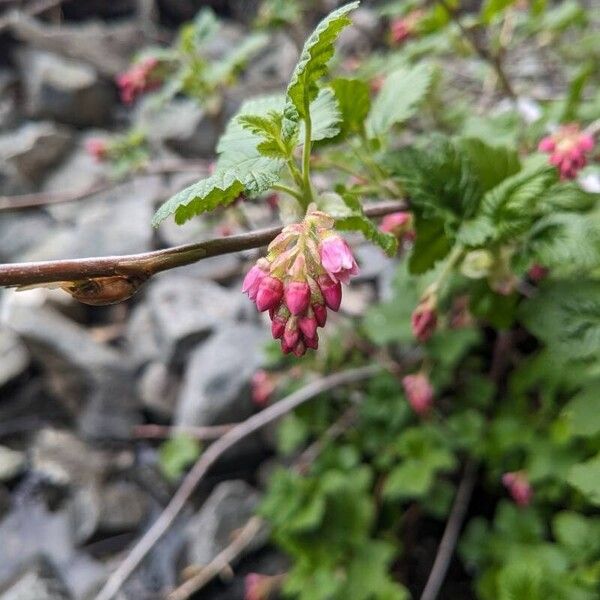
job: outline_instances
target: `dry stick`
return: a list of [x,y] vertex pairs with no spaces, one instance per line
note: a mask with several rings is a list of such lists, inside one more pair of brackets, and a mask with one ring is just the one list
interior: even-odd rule
[[178,434],[184,434],[201,441],[213,441],[220,438],[226,433],[239,424],[236,423],[220,425],[196,427],[190,426],[170,426],[154,424],[148,424],[138,425],[133,428],[132,437],[139,439],[162,439],[169,438]]
[[322,378],[307,385],[234,427],[210,446],[206,450],[188,473],[174,496],[156,521],[137,543],[125,559],[113,573],[94,600],[112,600],[123,584],[138,566],[155,544],[166,532],[185,505],[187,501],[207,472],[224,453],[243,439],[290,412],[302,404],[320,394],[339,386],[357,382],[374,376],[381,369],[378,364],[345,371]]
[[504,91],[511,99],[515,99],[516,95],[509,80],[503,68],[500,55],[491,53],[488,49],[482,46],[474,33],[465,27],[461,21],[455,9],[448,4],[445,0],[436,0],[448,13],[459,29],[463,37],[468,41],[479,57],[490,65],[493,69]]
[[196,575],[191,577],[167,596],[168,600],[186,600],[193,594],[201,589],[215,577],[229,567],[231,563],[240,557],[240,556],[253,541],[265,523],[260,517],[256,516],[250,518],[232,542]]
[[[0,287],[23,286],[64,281],[76,281],[89,278],[121,276],[138,277],[143,280],[157,273],[190,264],[206,258],[260,247],[269,243],[281,232],[282,226],[221,238],[139,254],[24,263],[0,264]],[[365,207],[365,214],[370,217],[383,216],[406,208],[406,203],[398,201],[384,201]]]
[[437,597],[445,578],[469,504],[476,480],[477,468],[477,462],[470,458],[466,463],[465,468],[442,538],[440,542],[434,563],[420,600],[435,600]]
[[35,193],[10,196],[0,196],[0,211],[12,211],[78,201],[120,185],[129,179],[153,175],[175,173],[195,172],[206,168],[206,164],[195,161],[172,161],[170,162],[160,162],[150,165],[142,171],[133,174],[128,178],[116,180],[106,180],[98,181],[83,189],[68,190],[64,192],[52,193]]

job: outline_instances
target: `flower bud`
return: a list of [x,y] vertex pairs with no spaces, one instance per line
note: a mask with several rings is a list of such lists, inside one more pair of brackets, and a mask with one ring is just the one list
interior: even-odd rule
[[283,316],[275,315],[272,319],[271,329],[272,337],[275,339],[279,339],[283,336],[287,320]]
[[294,347],[298,341],[300,336],[300,333],[298,329],[297,318],[293,317],[290,317],[287,322],[284,330],[283,339],[287,346]]
[[306,351],[306,347],[303,341],[299,340],[294,347],[292,351],[295,356],[299,358],[300,357],[304,355]]
[[434,391],[427,376],[421,372],[417,374],[409,375],[405,376],[402,380],[403,387],[411,407],[417,415],[422,416],[429,412],[433,402]]
[[316,350],[318,347],[319,337],[318,339],[318,334],[315,332],[314,336],[310,337],[310,338],[305,336],[303,339],[304,343],[306,346],[308,348]]
[[290,311],[293,315],[299,315],[306,311],[310,302],[310,292],[309,285],[304,281],[292,281],[286,284],[284,294],[285,303]]
[[318,284],[326,304],[331,310],[338,311],[341,304],[342,294],[341,284],[332,280],[328,275],[323,275],[318,278]]
[[414,239],[413,221],[412,213],[405,211],[400,211],[385,216],[382,221],[379,228],[382,232],[394,235],[399,240],[410,240]]
[[248,296],[251,300],[255,300],[257,295],[260,284],[267,274],[268,270],[266,270],[262,264],[256,263],[245,276],[242,287],[242,292],[248,294]]
[[261,312],[277,306],[280,302],[283,296],[283,284],[281,280],[267,274],[260,282],[256,296],[256,304],[259,311]]
[[320,244],[320,249],[321,263],[324,268],[332,279],[336,282],[348,283],[351,276],[356,276],[359,272],[359,268],[346,241],[336,234],[331,234],[324,238]]
[[312,304],[312,308],[316,322],[317,322],[318,326],[323,327],[325,326],[327,319],[327,307],[323,304]]
[[275,389],[275,381],[272,375],[266,371],[261,369],[254,373],[251,380],[251,386],[252,400],[254,404],[260,407],[264,407],[268,402]]
[[299,318],[299,327],[301,331],[305,338],[313,338],[316,334],[317,327],[317,323],[316,318],[312,315],[307,315]]
[[517,471],[515,472],[507,472],[502,477],[502,483],[508,490],[515,503],[520,506],[528,506],[532,500],[533,494],[533,490],[525,472],[523,471]]
[[425,298],[416,308],[412,315],[411,320],[412,331],[415,338],[420,342],[425,342],[432,336],[436,329],[437,325],[437,313],[434,300]]

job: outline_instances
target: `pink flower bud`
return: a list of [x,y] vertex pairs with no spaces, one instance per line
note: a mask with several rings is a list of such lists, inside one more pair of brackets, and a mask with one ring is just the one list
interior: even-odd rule
[[267,274],[260,282],[256,296],[256,305],[259,311],[263,312],[278,305],[283,297],[283,284],[281,280]]
[[304,312],[308,308],[310,301],[310,292],[309,285],[304,281],[292,281],[286,284],[284,294],[285,303],[290,311],[293,315],[299,315]]
[[318,343],[319,341],[318,334],[315,332],[314,336],[310,337],[304,337],[303,340],[306,347],[307,348],[316,350],[317,348],[318,350]]
[[297,319],[294,317],[290,317],[287,322],[284,330],[283,339],[288,347],[294,347],[299,340],[300,334],[298,327]]
[[427,376],[421,372],[417,374],[409,375],[405,376],[402,380],[403,387],[411,407],[417,415],[422,416],[428,413],[433,403],[434,390]]
[[413,335],[420,342],[426,342],[432,335],[435,331],[437,326],[437,313],[434,305],[427,301],[426,301],[419,304],[412,315],[411,322]]
[[318,326],[323,327],[325,326],[327,319],[327,307],[323,304],[313,304],[312,309]]
[[528,277],[530,278],[533,283],[538,283],[547,277],[549,272],[549,269],[537,263],[533,264],[527,272]]
[[305,338],[312,338],[315,336],[317,328],[317,322],[315,317],[311,315],[307,315],[299,318],[299,327],[301,331]]
[[515,503],[520,506],[528,506],[532,500],[533,494],[533,490],[525,472],[523,471],[517,471],[515,472],[507,472],[502,477],[502,483],[508,490]]
[[334,311],[338,311],[341,304],[342,294],[341,284],[332,280],[328,275],[323,275],[318,278],[318,283],[327,307]]
[[556,144],[553,138],[549,136],[542,138],[538,145],[538,150],[542,152],[549,153],[553,152],[555,150]]
[[96,161],[100,162],[106,159],[108,155],[108,145],[106,141],[102,139],[98,138],[89,138],[85,143],[85,149],[87,153],[93,157]]
[[281,316],[275,315],[272,319],[271,330],[273,339],[279,339],[283,336],[287,320]]
[[255,264],[245,276],[242,287],[242,292],[248,294],[248,296],[251,300],[255,300],[258,292],[259,287],[262,281],[267,276],[267,271],[258,264]]
[[397,45],[410,36],[410,30],[407,23],[404,19],[396,19],[391,23],[390,30],[390,36],[392,44]]
[[339,282],[348,283],[351,276],[356,276],[359,272],[359,268],[346,241],[335,233],[326,237],[321,241],[320,246],[321,263],[323,267],[334,281]]
[[399,211],[399,212],[388,214],[383,218],[380,226],[380,230],[386,233],[390,233],[397,235],[399,228],[402,233],[404,229],[412,224],[412,214],[406,211]]
[[268,576],[256,573],[250,573],[245,577],[244,584],[244,600],[268,600],[270,589],[269,580],[273,578]]
[[261,369],[254,374],[251,380],[252,401],[259,407],[264,407],[268,402],[275,389],[275,381],[272,375],[266,371]]
[[299,358],[299,357],[303,356],[306,352],[306,347],[303,341],[299,340],[294,347],[292,351],[295,356]]

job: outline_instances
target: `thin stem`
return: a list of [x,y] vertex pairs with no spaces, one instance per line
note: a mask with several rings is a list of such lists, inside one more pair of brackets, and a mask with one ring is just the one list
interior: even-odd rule
[[310,163],[312,144],[312,122],[310,112],[310,106],[308,97],[305,93],[304,102],[304,117],[305,131],[302,162],[302,174],[304,195],[306,203],[306,207],[314,200],[310,175]]
[[232,428],[224,436],[208,447],[185,477],[180,487],[159,517],[135,545],[125,559],[112,574],[94,600],[112,600],[123,584],[127,580],[158,541],[166,532],[179,514],[198,485],[210,469],[225,452],[250,435],[282,417],[314,397],[340,386],[355,383],[372,377],[381,371],[379,365],[368,366],[339,372],[312,382]]
[[275,190],[280,192],[285,193],[291,196],[299,201],[302,201],[303,197],[301,193],[294,189],[290,187],[283,184],[274,184],[270,187]]
[[479,57],[490,65],[494,71],[500,84],[504,91],[511,99],[515,99],[516,95],[508,78],[504,71],[501,58],[499,54],[492,54],[489,49],[481,45],[479,41],[472,31],[466,28],[463,24],[454,8],[450,6],[446,0],[437,0],[440,5],[445,9],[460,31],[464,39],[468,42]]
[[[281,232],[282,226],[221,238],[139,254],[25,263],[0,264],[0,287],[24,286],[57,282],[71,282],[103,277],[132,277],[144,281],[157,273],[190,264],[207,258],[254,248],[259,248],[268,244]],[[365,214],[370,217],[380,217],[406,208],[406,203],[398,201],[385,201],[365,207]]]

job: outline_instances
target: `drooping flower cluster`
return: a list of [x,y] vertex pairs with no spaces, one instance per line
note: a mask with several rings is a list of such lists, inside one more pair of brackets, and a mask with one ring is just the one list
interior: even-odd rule
[[154,89],[159,86],[162,82],[157,72],[159,61],[153,57],[149,57],[133,65],[129,70],[119,74],[116,78],[116,82],[119,89],[120,97],[124,104],[129,104],[133,103],[137,96],[147,91]]
[[408,400],[411,407],[416,414],[420,416],[426,415],[432,407],[434,394],[433,388],[427,376],[423,372],[405,376],[402,380],[403,387]]
[[502,482],[509,492],[515,503],[520,506],[528,506],[532,500],[533,494],[533,489],[524,471],[517,471],[513,472],[507,472],[502,477]]
[[359,272],[358,266],[346,241],[333,231],[334,220],[325,213],[315,211],[308,214],[302,222],[285,227],[269,246],[267,257],[259,259],[245,277],[242,290],[254,301],[259,311],[268,311],[272,321],[271,331],[274,339],[280,339],[283,352],[302,356],[308,348],[314,349],[318,347],[317,328],[325,325],[327,318],[327,308],[337,312],[340,306],[342,295],[341,283],[347,284],[350,278]]
[[411,213],[407,211],[401,211],[389,214],[384,217],[380,225],[380,230],[393,235],[401,242],[412,242],[415,238],[415,233],[413,225],[413,218]]
[[543,138],[538,145],[538,149],[543,152],[550,154],[550,163],[558,168],[561,179],[574,179],[579,171],[587,164],[587,154],[591,152],[594,146],[594,140],[592,136],[582,132],[577,124],[569,124],[561,127],[551,135]]

